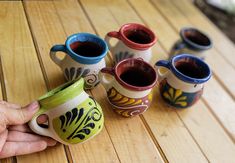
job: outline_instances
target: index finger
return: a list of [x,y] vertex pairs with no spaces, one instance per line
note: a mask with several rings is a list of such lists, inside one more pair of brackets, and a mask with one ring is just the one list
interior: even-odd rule
[[0,153],[0,159],[3,158],[14,156],[21,155],[23,155],[38,152],[43,150],[46,149],[47,145],[48,144],[44,141],[37,141],[33,142],[6,142]]
[[18,104],[13,103],[4,101],[2,100],[0,100],[0,104],[4,105],[9,108],[16,109],[18,109],[22,107]]
[[23,124],[29,121],[33,116],[39,108],[39,105],[37,101],[34,102],[21,109],[10,109],[7,107],[0,107],[0,125],[1,125],[0,128],[4,128],[3,127],[8,125],[14,125]]

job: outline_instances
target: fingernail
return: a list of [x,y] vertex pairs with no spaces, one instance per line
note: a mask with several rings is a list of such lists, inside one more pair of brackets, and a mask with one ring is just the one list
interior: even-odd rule
[[38,101],[35,101],[31,103],[28,107],[28,108],[30,111],[34,111],[38,110],[39,106]]

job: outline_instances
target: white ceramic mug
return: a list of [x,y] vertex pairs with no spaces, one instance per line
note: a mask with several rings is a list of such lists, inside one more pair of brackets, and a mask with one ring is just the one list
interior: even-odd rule
[[[78,33],[72,35],[68,37],[65,43],[65,45],[55,45],[51,48],[50,52],[50,56],[53,61],[60,67],[63,72],[66,79],[69,80],[80,79],[78,78],[84,77],[85,81],[85,89],[90,89],[96,86],[99,82],[98,74],[100,70],[106,66],[104,58],[107,54],[108,48],[104,40],[93,34],[87,33]],[[97,53],[95,48],[92,52],[93,49],[88,47],[85,52],[81,51],[86,54],[82,54],[78,52],[76,53],[74,49],[78,49],[80,45],[78,44],[83,43],[87,43],[85,42],[91,43],[95,45],[100,48],[98,49],[101,50]],[[66,56],[62,60],[57,57],[55,53],[59,51],[66,53]]]
[[[160,84],[159,85],[160,93],[165,102],[172,106],[176,108],[186,108],[191,106],[200,99],[203,92],[204,84],[210,79],[211,75],[211,71],[208,65],[204,61],[199,58],[192,55],[186,54],[180,54],[171,58],[169,61],[165,60],[161,60],[156,63],[158,69],[159,79]],[[168,68],[168,71],[163,72],[160,71],[160,67]]]
[[[148,63],[151,59],[152,55],[151,47],[155,44],[157,40],[155,34],[148,28],[140,24],[133,23],[129,23],[122,26],[118,32],[114,31],[107,33],[105,40],[106,41],[113,56],[115,63],[117,63],[122,60],[128,58],[141,58]],[[110,38],[114,38],[119,39],[117,43],[113,48],[110,43]]]

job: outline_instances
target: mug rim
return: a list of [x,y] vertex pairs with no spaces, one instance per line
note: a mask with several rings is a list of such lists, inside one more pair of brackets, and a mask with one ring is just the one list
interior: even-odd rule
[[[93,64],[97,63],[106,56],[107,52],[108,52],[108,48],[107,44],[103,39],[98,36],[94,34],[82,32],[83,33],[76,33],[71,35],[66,39],[65,44],[68,54],[71,57],[76,61],[83,64]],[[93,57],[88,57],[80,55],[76,53],[72,50],[70,46],[71,44],[71,40],[75,38],[82,37],[83,36],[87,37],[87,36],[91,37],[95,39],[102,44],[102,49],[103,49],[101,54],[97,56]],[[79,40],[78,38],[77,42]]]
[[[190,54],[182,53],[184,54],[175,55],[177,56],[172,57],[169,63],[170,68],[175,75],[180,79],[186,82],[191,83],[199,84],[203,83],[207,81],[211,78],[212,73],[210,68],[206,62],[205,62],[201,59],[197,57]],[[178,70],[177,69],[175,66],[175,60],[178,59],[185,58],[187,57],[197,61],[201,63],[204,68],[206,69],[207,73],[206,77],[202,78],[196,78],[190,77],[182,73]]]
[[[76,95],[82,91],[84,91],[83,86],[85,81],[84,78],[81,78],[77,80],[73,80],[65,83],[51,90],[38,98],[39,104],[40,102],[40,107],[42,107],[46,109],[48,108],[52,108],[65,102],[69,99],[71,99],[76,96]],[[81,89],[80,91],[78,90],[74,91],[75,88]],[[82,85],[82,87],[79,86]],[[81,88],[78,88],[79,87]]]
[[[157,38],[153,31],[148,28],[145,26],[141,24],[135,23],[129,23],[122,25],[119,31],[120,35],[122,39],[121,39],[128,47],[139,50],[145,50],[149,48],[154,45],[157,41]],[[129,28],[132,27],[138,28],[144,31],[150,35],[151,41],[151,42],[144,44],[134,42],[128,39],[124,33],[128,27]]]
[[[188,44],[191,47],[198,50],[207,50],[211,48],[212,48],[213,44],[212,40],[211,39],[208,35],[196,28],[190,27],[185,27],[180,30],[180,35],[184,42]],[[208,39],[209,43],[209,45],[202,45],[195,43],[187,38],[185,35],[186,30],[187,31],[194,31],[198,33],[207,39]]]
[[[131,90],[138,91],[142,91],[150,89],[154,87],[157,81],[158,76],[156,72],[155,71],[155,70],[150,64],[146,62],[141,58],[128,58],[126,59],[125,59],[117,63],[115,67],[113,68],[114,72],[114,75],[116,79],[118,82],[119,83],[126,88],[130,89]],[[154,72],[153,75],[154,75],[153,78],[154,79],[151,84],[144,86],[137,86],[131,85],[127,83],[121,79],[117,72],[119,66],[120,66],[126,62],[131,62],[129,61],[139,62],[143,63]]]

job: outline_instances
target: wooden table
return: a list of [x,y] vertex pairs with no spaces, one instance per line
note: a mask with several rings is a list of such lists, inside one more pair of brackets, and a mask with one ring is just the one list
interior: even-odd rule
[[[53,162],[57,163],[74,162],[106,163],[113,162],[138,163],[168,162],[187,163],[211,162],[226,163],[235,162],[235,54],[235,45],[187,0],[77,0],[68,0],[42,1],[29,0],[25,1],[0,1],[0,53],[1,57],[0,70],[2,99],[24,105],[37,98],[49,90],[65,82],[61,70],[50,60],[49,51],[51,46],[58,43],[63,43],[68,35],[79,32],[89,32],[104,37],[106,33],[112,30],[118,30],[123,23],[134,22],[145,24],[155,32],[159,39],[153,50],[152,65],[158,60],[167,58],[169,50],[174,42],[179,39],[179,29],[185,26],[195,26],[209,34],[213,40],[215,46],[208,53],[206,61],[213,70],[213,77],[206,85],[203,97],[198,103],[189,109],[177,110],[167,107],[159,96],[157,86],[154,90],[154,99],[152,105],[143,115],[132,118],[123,118],[113,112],[105,97],[106,95],[103,87],[99,85],[90,92],[102,106],[105,116],[105,126],[100,134],[93,139],[85,143],[72,146],[64,146],[60,144],[39,153],[0,160],[4,163],[16,162],[20,163]],[[106,63],[110,63],[109,56]]]

